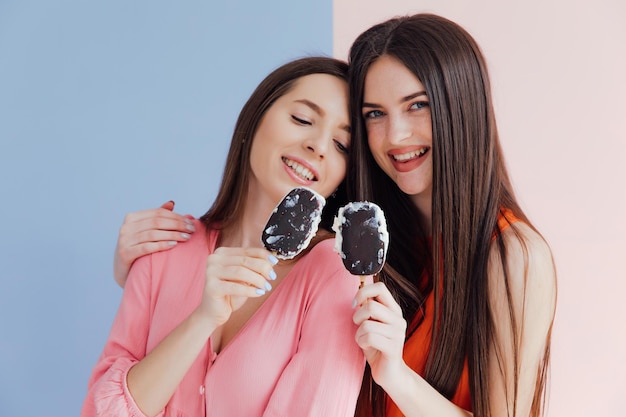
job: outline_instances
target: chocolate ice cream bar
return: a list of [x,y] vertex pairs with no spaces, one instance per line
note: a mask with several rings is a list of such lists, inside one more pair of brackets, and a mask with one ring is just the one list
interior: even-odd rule
[[385,262],[389,239],[386,222],[382,209],[374,203],[368,202],[352,202],[339,209],[338,213],[334,220],[333,229],[336,233],[335,242],[335,249],[341,256],[345,267],[351,274],[361,276],[378,274],[383,267]]
[[299,187],[291,190],[274,209],[263,231],[261,239],[266,249],[272,252],[280,259],[291,259],[297,255],[306,248],[317,231],[325,201],[324,197],[312,190],[304,187]]

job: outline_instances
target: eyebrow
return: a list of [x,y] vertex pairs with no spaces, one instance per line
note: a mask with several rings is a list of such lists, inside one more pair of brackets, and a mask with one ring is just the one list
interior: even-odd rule
[[[322,117],[325,116],[325,112],[320,106],[313,102],[309,100],[305,99],[297,99],[299,100],[295,100],[295,102],[303,104],[307,106],[313,110],[315,112]],[[343,130],[350,134],[351,134],[351,127],[348,125],[342,125],[341,128]]]
[[326,115],[322,108],[315,103],[310,101],[311,100],[303,99],[297,99],[299,100],[295,100],[295,102],[305,104],[318,114],[318,115],[322,116]]
[[[403,103],[414,99],[421,96],[427,96],[427,93],[424,91],[419,91],[414,93],[413,93],[403,97],[399,100],[399,103]],[[381,105],[373,103],[364,102],[361,107],[374,108],[378,108],[382,107]]]

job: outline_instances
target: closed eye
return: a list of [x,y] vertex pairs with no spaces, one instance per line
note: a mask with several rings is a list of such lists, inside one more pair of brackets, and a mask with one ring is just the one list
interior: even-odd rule
[[340,152],[347,154],[349,153],[349,148],[341,143],[340,141],[336,140],[334,140],[335,145]]
[[294,115],[292,115],[292,120],[294,120],[297,124],[306,125],[311,125],[313,124],[309,121],[298,117]]

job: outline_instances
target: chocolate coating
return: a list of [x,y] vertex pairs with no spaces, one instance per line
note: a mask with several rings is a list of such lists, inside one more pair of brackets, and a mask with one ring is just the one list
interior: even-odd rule
[[383,212],[376,204],[368,202],[349,203],[349,204],[340,209],[333,226],[336,233],[336,249],[341,255],[345,267],[352,275],[372,275],[380,272],[385,262],[388,243],[388,235],[385,218]]
[[306,248],[317,231],[325,201],[323,197],[314,191],[300,186],[291,190],[274,209],[263,231],[261,239],[266,249],[274,253],[279,259],[290,259],[294,257]]

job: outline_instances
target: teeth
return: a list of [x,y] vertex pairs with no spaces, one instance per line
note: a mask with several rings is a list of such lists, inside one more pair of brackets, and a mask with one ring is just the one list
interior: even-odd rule
[[392,155],[393,159],[397,161],[404,161],[409,160],[417,156],[421,156],[427,152],[428,148],[423,148],[421,149],[416,151],[410,152],[404,154],[396,155]]
[[301,177],[306,180],[310,181],[314,179],[314,175],[313,174],[309,169],[294,161],[289,159],[283,158],[283,160],[287,166],[288,166],[296,173]]

